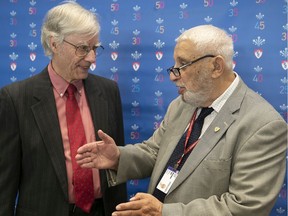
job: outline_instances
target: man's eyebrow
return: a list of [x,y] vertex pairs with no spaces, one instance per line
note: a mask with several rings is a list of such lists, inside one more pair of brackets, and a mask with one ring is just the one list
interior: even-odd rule
[[[101,42],[97,43],[94,45],[93,44],[93,48],[96,48],[101,46]],[[88,45],[87,44],[87,46],[88,46]]]
[[181,62],[189,62],[189,60],[185,58],[181,57],[178,57],[177,56],[176,61]]

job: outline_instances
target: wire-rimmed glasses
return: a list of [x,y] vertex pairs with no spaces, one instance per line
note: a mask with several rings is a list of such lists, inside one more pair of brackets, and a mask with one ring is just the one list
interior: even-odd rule
[[63,40],[63,41],[72,46],[75,48],[75,54],[79,57],[83,57],[87,55],[88,55],[88,54],[92,49],[97,57],[98,56],[101,55],[104,49],[105,48],[101,45],[92,46],[94,47],[90,48],[89,46],[85,45],[81,45],[77,46],[78,45],[72,44],[72,43],[65,40]]

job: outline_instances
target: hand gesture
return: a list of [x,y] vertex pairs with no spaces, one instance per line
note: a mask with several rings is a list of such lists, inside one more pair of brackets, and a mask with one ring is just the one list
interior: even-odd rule
[[99,130],[98,132],[99,138],[100,136],[101,141],[91,142],[93,143],[88,143],[80,147],[77,152],[76,159],[77,163],[83,168],[87,168],[108,169],[113,169],[117,170],[119,157],[120,156],[120,152],[115,142],[110,136],[106,134],[101,130]]
[[113,212],[112,216],[161,216],[162,214],[163,203],[161,202],[156,198],[150,194],[144,193],[137,193],[135,196],[130,199],[130,202],[122,203],[116,206],[116,210],[117,211]]

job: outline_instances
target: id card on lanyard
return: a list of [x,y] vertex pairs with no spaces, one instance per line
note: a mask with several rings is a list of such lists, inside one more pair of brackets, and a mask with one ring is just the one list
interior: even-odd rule
[[173,167],[169,166],[161,179],[156,188],[166,194],[168,194],[167,193],[171,187],[176,178],[177,178],[179,171],[174,169]]
[[197,140],[187,148],[188,141],[192,131],[195,121],[198,109],[196,109],[191,119],[186,136],[183,153],[180,158],[174,166],[174,167],[169,166],[165,172],[163,176],[158,184],[156,188],[166,194],[167,194],[172,185],[177,177],[179,172],[179,170],[177,170],[179,166],[182,161],[183,157],[188,153],[192,151],[192,149],[196,146],[199,141],[199,139]]

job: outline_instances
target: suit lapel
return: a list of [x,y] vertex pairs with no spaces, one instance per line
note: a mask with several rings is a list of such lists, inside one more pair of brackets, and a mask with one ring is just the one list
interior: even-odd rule
[[[101,81],[97,80],[98,78],[94,76],[93,77],[89,74],[87,79],[83,80],[86,96],[90,111],[94,127],[94,130],[96,138],[99,142],[100,139],[97,133],[98,130],[100,129],[107,133],[109,132],[108,119],[109,112],[108,111],[108,102],[102,97],[104,89],[100,86],[102,85]],[[105,170],[99,170],[102,191],[105,191],[106,184],[106,175]]]
[[34,116],[48,153],[50,157],[61,186],[64,194],[68,201],[68,185],[67,178],[65,161],[63,145],[61,132],[55,102],[52,85],[50,81],[48,73],[46,68],[40,75],[35,85],[33,93],[33,97],[36,99],[36,103],[31,107]]
[[[96,140],[100,140],[100,139],[97,134],[97,131],[100,129],[106,132],[109,131],[108,124],[108,106],[107,101],[103,98],[102,94],[103,88],[102,90],[100,86],[101,84],[99,81],[95,80],[94,81],[90,74],[87,79],[83,81],[85,89],[87,100],[89,105],[92,118],[96,137]],[[99,85],[95,85],[95,83],[97,84]]]
[[178,176],[173,184],[170,189],[167,195],[168,195],[180,185],[185,179],[189,177],[204,159],[213,149],[214,147],[225,133],[230,126],[235,120],[233,113],[240,109],[241,103],[243,100],[247,88],[245,84],[240,80],[239,84],[235,91],[230,97],[227,102],[222,108],[206,131],[197,145],[188,158],[180,171]]
[[[219,115],[221,113],[219,113],[216,120],[211,124],[197,145],[193,150],[189,157],[188,157],[179,174],[172,186],[169,192],[170,193],[171,192],[177,187],[188,177],[189,177],[209,153],[213,148],[219,141],[223,135],[234,121],[235,119],[231,116],[224,116]],[[220,129],[217,133],[213,131],[215,127],[219,127]],[[213,139],[210,138],[213,137]]]
[[[150,183],[150,187],[153,191],[155,188],[159,178],[169,159],[172,153],[177,145],[185,130],[190,121],[193,114],[195,110],[192,106],[186,103],[182,103],[185,105],[182,109],[182,111],[177,119],[178,124],[176,124],[174,128],[173,126],[170,131],[166,131],[169,135],[170,136],[165,136],[164,140],[161,141],[162,145],[166,147],[159,149],[162,151],[158,153],[156,165],[154,166],[158,168],[153,170],[153,178],[151,178]],[[168,143],[170,144],[166,146],[165,145]],[[180,108],[176,110],[181,110],[181,108]]]

